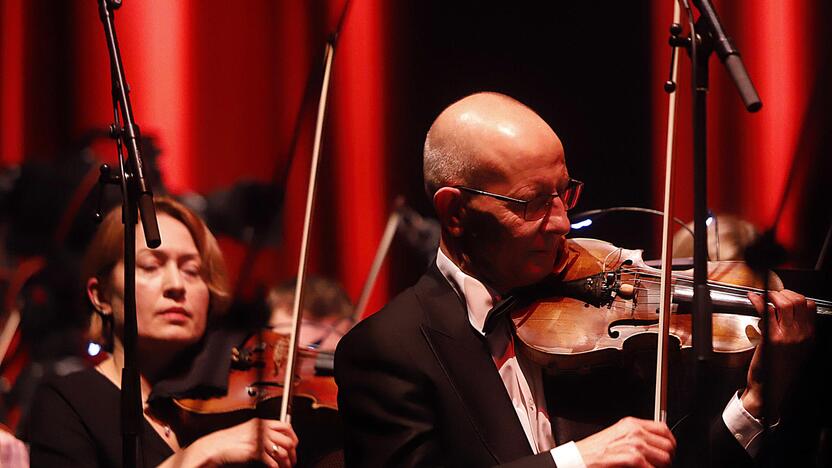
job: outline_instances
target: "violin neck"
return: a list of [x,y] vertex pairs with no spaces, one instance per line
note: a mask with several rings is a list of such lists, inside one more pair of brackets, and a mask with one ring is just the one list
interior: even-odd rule
[[[711,302],[715,307],[735,310],[744,312],[748,315],[757,316],[756,310],[747,296],[747,292],[754,292],[762,294],[762,290],[755,288],[741,287],[719,284],[721,283],[709,283]],[[677,303],[687,303],[692,302],[693,296],[693,287],[686,285],[674,285],[673,290],[673,301]],[[832,301],[810,298],[816,303],[818,315],[832,315]]]

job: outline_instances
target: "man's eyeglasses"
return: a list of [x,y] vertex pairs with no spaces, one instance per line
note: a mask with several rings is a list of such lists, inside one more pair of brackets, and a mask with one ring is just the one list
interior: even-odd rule
[[540,219],[547,215],[551,207],[555,197],[559,197],[563,204],[565,210],[570,210],[576,205],[583,189],[583,182],[574,179],[570,179],[566,188],[559,193],[548,194],[538,196],[530,200],[523,200],[484,191],[463,186],[452,186],[463,191],[479,195],[488,196],[503,201],[514,203],[523,206],[524,210],[524,219],[527,221],[535,221]]

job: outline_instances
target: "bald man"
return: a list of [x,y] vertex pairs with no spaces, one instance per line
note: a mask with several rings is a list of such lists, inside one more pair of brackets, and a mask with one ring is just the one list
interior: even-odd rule
[[[591,466],[669,466],[676,449],[676,440],[666,425],[627,416],[607,427],[579,424],[580,430],[553,434],[542,371],[515,351],[513,329],[508,319],[485,322],[494,303],[517,288],[532,285],[550,277],[562,267],[565,239],[570,226],[566,211],[575,204],[583,185],[569,176],[562,143],[552,129],[532,110],[508,96],[481,92],[458,101],[443,111],[430,128],[424,147],[424,181],[442,227],[440,247],[435,263],[418,283],[398,296],[381,311],[359,324],[339,343],[335,360],[339,407],[345,426],[345,457],[350,466],[557,466],[561,468]],[[746,391],[729,402],[714,441],[727,465],[750,462],[761,427],[757,419],[761,387],[750,372]],[[772,349],[788,348],[795,363],[804,357],[801,344],[811,340],[813,310],[800,295],[788,292],[772,295],[772,302],[789,313],[787,325],[773,328]],[[570,441],[566,433],[583,435]],[[779,387],[771,392],[780,398]]]

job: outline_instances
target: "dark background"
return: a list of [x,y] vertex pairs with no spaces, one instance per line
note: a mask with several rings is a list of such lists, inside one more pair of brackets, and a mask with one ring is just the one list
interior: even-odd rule
[[[666,41],[672,2],[514,2],[353,0],[338,44],[324,138],[320,188],[313,227],[310,271],[339,279],[357,300],[395,196],[400,195],[423,216],[432,215],[422,191],[421,152],[424,136],[435,116],[450,103],[472,92],[488,90],[509,94],[533,108],[554,128],[564,143],[571,175],[587,183],[577,211],[618,206],[661,207],[666,98],[661,90],[670,56]],[[115,16],[138,124],[159,145],[161,176],[171,193],[213,193],[247,180],[265,182],[289,169],[277,240],[256,261],[253,277],[256,283],[280,282],[296,274],[320,62],[324,40],[334,27],[345,3],[337,0],[247,2],[245,7],[220,1],[180,2],[127,0]],[[747,218],[762,230],[772,224],[792,161],[798,170],[777,237],[789,248],[788,266],[813,267],[831,219],[825,184],[830,174],[830,111],[828,31],[832,7],[820,0],[769,2],[716,2],[727,29],[733,35],[765,102],[761,114],[745,114],[723,69],[712,59],[709,125],[709,198],[713,211]],[[56,162],[77,156],[79,139],[87,130],[104,128],[111,120],[106,49],[94,1],[0,0],[2,60],[0,64],[0,161],[7,170],[22,162]],[[625,247],[646,249],[645,258],[657,258],[660,220],[643,214],[610,215],[579,234],[602,238]],[[687,56],[681,56],[676,211],[684,221],[691,219],[690,113]],[[398,238],[368,308],[374,311],[421,274],[426,259]],[[68,196],[64,175],[75,172],[56,167],[51,171],[62,183],[43,183],[54,190],[36,190],[45,200],[23,208],[13,224],[48,224],[61,214]],[[237,276],[246,246],[237,237],[219,232],[233,275]],[[97,159],[113,161],[113,144],[105,141],[94,147]],[[288,148],[297,115],[302,115],[300,143],[293,154]],[[311,78],[314,92],[302,101],[304,87]],[[52,234],[41,228],[45,250]],[[256,197],[247,206],[270,206]]]
[[[397,123],[393,131],[396,163],[390,175],[393,187],[403,187],[410,203],[426,215],[432,211],[418,177],[421,172],[420,158],[424,137],[434,118],[451,102],[478,91],[497,91],[514,97],[538,112],[557,132],[565,146],[570,175],[587,183],[578,210],[615,205],[642,206],[650,203],[652,194],[651,137],[651,101],[647,99],[649,86],[659,87],[662,83],[649,83],[651,64],[649,53],[648,3],[638,1],[629,8],[608,8],[600,2],[529,2],[511,5],[459,2],[402,2],[397,13],[398,20],[391,36],[400,53],[393,54],[394,83],[397,89],[393,117]],[[393,270],[399,284],[413,283],[418,276],[417,271]],[[652,242],[651,233],[639,232],[641,242]],[[652,227],[651,220],[645,220],[643,226]],[[406,256],[401,248],[395,253]],[[613,36],[613,29],[623,33]]]

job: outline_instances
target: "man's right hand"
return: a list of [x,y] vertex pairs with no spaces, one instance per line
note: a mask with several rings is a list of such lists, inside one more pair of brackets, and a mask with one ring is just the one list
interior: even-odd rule
[[670,466],[676,447],[676,440],[666,424],[630,417],[625,417],[612,426],[575,443],[585,463],[588,468],[621,466],[632,467],[663,467]]

